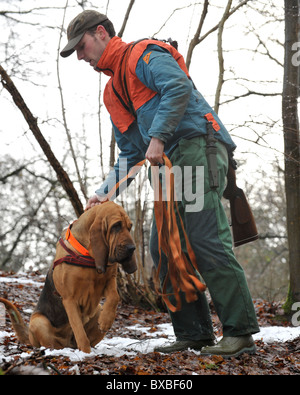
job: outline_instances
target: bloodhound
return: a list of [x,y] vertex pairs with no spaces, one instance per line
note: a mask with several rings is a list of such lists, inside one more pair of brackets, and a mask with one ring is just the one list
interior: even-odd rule
[[[4,303],[7,309],[19,340],[24,343],[30,343],[34,346],[59,349],[67,347],[79,349],[87,353],[102,340],[105,334],[113,324],[119,299],[116,281],[118,262],[128,274],[136,271],[135,248],[130,232],[132,224],[122,207],[112,202],[107,202],[96,206],[85,212],[72,226],[72,233],[74,237],[81,245],[85,247],[94,263],[93,268],[74,265],[66,262],[70,255],[65,250],[78,257],[78,252],[66,239],[65,232],[57,245],[55,261],[61,263],[56,266],[52,264],[48,272],[37,306],[30,319],[29,328],[25,324],[20,314],[14,305],[5,299],[0,298],[0,302]],[[99,305],[102,297],[106,297],[103,306]]]

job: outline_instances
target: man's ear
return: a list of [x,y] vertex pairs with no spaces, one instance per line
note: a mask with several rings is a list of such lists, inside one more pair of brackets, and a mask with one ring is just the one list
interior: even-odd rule
[[100,218],[96,216],[94,221],[90,228],[89,234],[90,238],[90,244],[92,252],[92,256],[94,257],[95,261],[96,269],[99,274],[105,273],[108,260],[109,251],[105,237],[106,231],[107,231],[105,223],[106,222],[104,218]]
[[108,33],[104,27],[105,26],[99,25],[98,24],[96,31],[99,36],[103,41],[105,38],[108,34]]

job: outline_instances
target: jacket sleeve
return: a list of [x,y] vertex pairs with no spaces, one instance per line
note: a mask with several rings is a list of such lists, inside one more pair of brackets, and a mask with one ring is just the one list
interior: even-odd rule
[[139,60],[136,69],[136,74],[142,83],[152,90],[158,92],[160,99],[159,105],[155,115],[150,129],[148,133],[150,137],[156,137],[167,143],[169,137],[173,135],[185,112],[191,96],[193,85],[191,81],[180,67],[176,61],[169,52],[158,46],[150,44]]
[[[136,122],[134,122],[126,133],[126,135],[121,133],[115,125],[113,124],[116,141],[120,152],[117,162],[114,167],[110,172],[101,186],[94,192],[101,197],[105,197],[116,184],[125,177],[133,167],[145,158],[144,154],[140,147],[134,144],[131,140],[137,141],[140,134]],[[112,196],[111,200],[113,200],[128,187],[135,177],[137,171],[133,176],[129,178],[123,183],[119,187],[116,191],[116,193]]]

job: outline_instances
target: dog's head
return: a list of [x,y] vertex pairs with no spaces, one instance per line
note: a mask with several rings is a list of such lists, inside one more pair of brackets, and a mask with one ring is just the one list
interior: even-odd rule
[[96,268],[99,273],[105,273],[107,264],[117,262],[121,264],[124,270],[128,273],[134,273],[137,269],[135,254],[135,245],[130,234],[132,224],[124,209],[120,206],[112,202],[107,202],[91,209],[94,213],[94,219],[90,229],[90,244],[91,254],[95,260]]

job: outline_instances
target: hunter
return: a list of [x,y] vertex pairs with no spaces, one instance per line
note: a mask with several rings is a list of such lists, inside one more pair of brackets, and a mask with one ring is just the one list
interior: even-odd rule
[[[197,259],[198,269],[210,293],[214,306],[223,328],[223,338],[216,344],[208,302],[205,293],[199,293],[197,301],[188,304],[182,294],[182,307],[180,311],[169,312],[176,338],[176,342],[157,347],[156,351],[167,353],[191,349],[201,350],[202,355],[220,355],[224,357],[238,356],[243,353],[255,353],[255,346],[252,334],[259,332],[255,311],[244,273],[233,252],[231,231],[221,200],[226,185],[230,154],[235,150],[236,146],[218,116],[195,87],[191,79],[183,58],[174,47],[166,43],[154,40],[141,40],[128,44],[116,36],[114,26],[107,16],[92,10],[85,10],[70,22],[67,31],[68,43],[61,53],[61,57],[67,57],[76,51],[78,60],[85,60],[96,72],[100,72],[110,77],[104,92],[104,102],[111,118],[118,147],[120,151],[118,161],[104,182],[87,203],[87,209],[102,202],[115,181],[119,182],[119,175],[125,162],[127,172],[139,162],[146,158],[152,165],[164,164],[163,153],[171,160],[172,165],[181,167],[184,176],[184,167],[204,167],[204,203],[200,210],[190,212],[186,207],[191,203],[185,200],[185,194],[178,203],[180,212],[189,240]],[[206,150],[208,125],[209,121],[213,127],[213,133],[216,140],[217,188],[211,188]],[[158,238],[155,219],[152,226],[150,245],[151,255],[155,265],[159,263]],[[167,260],[163,254],[162,260],[161,283],[166,272]],[[193,171],[194,191],[196,187],[196,171]],[[185,239],[181,238],[182,246],[184,248]],[[129,178],[126,185],[133,179]]]

